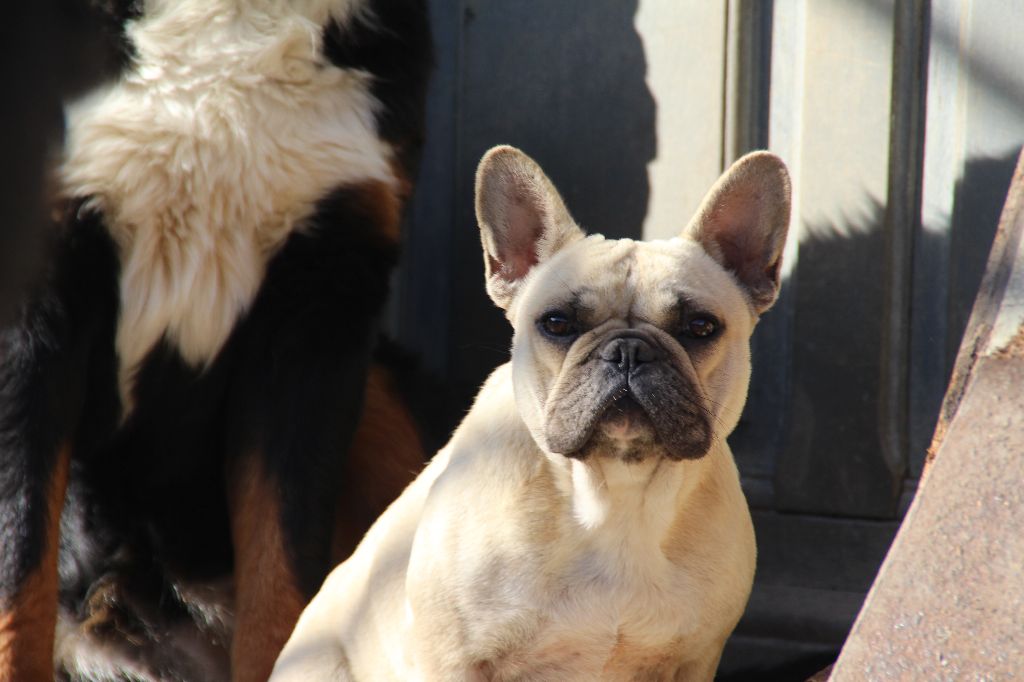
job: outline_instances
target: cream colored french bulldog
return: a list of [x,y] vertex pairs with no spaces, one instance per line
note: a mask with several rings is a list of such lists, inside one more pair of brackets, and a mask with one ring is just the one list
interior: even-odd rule
[[535,162],[513,147],[498,147],[485,154],[477,173],[476,204],[486,267],[487,292],[515,327],[511,361],[492,372],[453,438],[370,530],[352,557],[334,571],[305,611],[275,666],[273,682],[320,680],[552,680],[712,680],[727,637],[743,612],[753,581],[756,549],[751,520],[726,438],[738,421],[746,396],[750,372],[749,339],[760,314],[773,304],[779,288],[780,261],[789,220],[789,180],[783,162],[767,152],[752,153],[737,161],[713,187],[697,215],[677,239],[647,242],[585,235],[569,215],[558,193]]

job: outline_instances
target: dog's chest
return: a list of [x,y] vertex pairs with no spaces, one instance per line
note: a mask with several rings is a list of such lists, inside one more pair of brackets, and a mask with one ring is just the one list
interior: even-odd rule
[[181,2],[133,25],[128,32],[138,54],[131,72],[113,86],[75,105],[69,112],[68,148],[62,174],[69,195],[90,197],[103,212],[119,250],[121,262],[121,306],[117,337],[122,393],[127,395],[132,373],[154,344],[165,337],[193,367],[211,361],[257,293],[269,259],[312,212],[316,201],[335,188],[370,180],[392,182],[388,148],[375,134],[375,104],[368,90],[367,76],[333,67],[319,56],[320,26],[284,4],[228,11],[213,3]]
[[494,679],[518,678],[554,680],[632,679],[636,671],[649,671],[654,679],[662,679],[677,667],[688,652],[704,648],[707,631],[701,627],[706,607],[699,580],[685,569],[663,562],[645,566],[615,566],[594,555],[583,556],[557,580],[557,589],[539,598],[535,633],[516,649],[499,658]]

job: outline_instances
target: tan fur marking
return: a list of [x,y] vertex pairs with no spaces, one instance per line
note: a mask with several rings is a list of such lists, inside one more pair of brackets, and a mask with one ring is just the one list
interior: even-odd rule
[[241,462],[236,475],[231,477],[233,484],[231,492],[232,532],[235,549],[236,627],[231,647],[232,678],[235,682],[262,681],[268,678],[277,655],[287,639],[305,603],[295,584],[285,551],[279,511],[279,495],[258,464],[258,458],[253,457]]
[[401,234],[401,210],[404,199],[399,195],[401,188],[397,191],[388,183],[376,181],[371,181],[356,185],[356,190],[360,209],[373,218],[379,234],[389,241],[398,244]]
[[333,545],[333,560],[338,563],[347,558],[375,520],[415,477],[423,467],[425,455],[418,431],[409,412],[396,393],[390,372],[382,366],[372,366],[368,375],[363,413],[349,453],[345,460],[338,498],[339,502]]
[[0,614],[0,682],[50,682],[53,678],[52,660],[57,611],[57,555],[59,542],[60,516],[63,506],[68,477],[70,450],[66,447],[59,453],[56,467],[52,474],[47,505],[47,524],[44,550],[39,567],[25,581],[9,608]]
[[406,169],[401,163],[398,158],[396,148],[396,155],[390,159],[389,164],[394,181],[395,187],[395,193],[400,203],[404,206],[409,199],[411,198],[414,186],[414,178],[409,177]]

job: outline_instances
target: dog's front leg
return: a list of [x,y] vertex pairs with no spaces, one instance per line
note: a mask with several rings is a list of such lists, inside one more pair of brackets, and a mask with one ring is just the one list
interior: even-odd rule
[[718,666],[721,655],[721,645],[718,651],[711,651],[706,656],[687,663],[681,666],[675,673],[673,679],[677,682],[709,682],[714,679]]
[[317,234],[295,234],[272,262],[252,310],[236,332],[236,363],[228,400],[227,438],[236,584],[236,627],[232,647],[232,667],[234,680],[266,680],[305,603],[315,594],[331,567],[331,545],[341,472],[362,408],[375,317],[386,296],[389,260],[375,262],[373,250],[351,242],[354,232],[374,230],[373,215],[352,210],[353,203],[340,196],[336,204],[322,207],[335,223]]

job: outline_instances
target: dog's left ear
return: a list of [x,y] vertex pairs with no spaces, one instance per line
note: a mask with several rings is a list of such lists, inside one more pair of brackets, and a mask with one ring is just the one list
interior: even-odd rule
[[781,261],[790,219],[791,196],[789,174],[783,161],[772,153],[762,151],[748,154],[738,160],[725,172],[708,193],[696,215],[682,234],[699,242],[709,254],[725,268],[733,273],[747,292],[756,311],[762,313],[772,306],[779,293]]
[[487,293],[500,308],[507,310],[522,281],[532,268],[565,246],[585,236],[570,216],[558,192],[536,162],[524,153],[510,146],[497,146],[488,151],[481,160],[476,174],[476,211],[484,254]]

